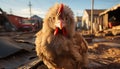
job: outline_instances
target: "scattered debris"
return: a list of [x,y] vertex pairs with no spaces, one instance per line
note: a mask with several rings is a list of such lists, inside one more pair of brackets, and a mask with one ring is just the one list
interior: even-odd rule
[[[2,33],[0,33],[1,37],[0,35],[0,69],[31,69],[48,69],[41,60],[42,59],[38,59],[38,57],[36,55],[34,42],[35,38],[35,33],[30,33],[14,32],[10,32],[12,33],[6,32]],[[89,48],[88,53],[89,51],[89,60],[88,69],[118,69],[120,68],[119,64],[120,66],[120,36],[118,35],[119,36],[114,36],[98,37],[86,37],[84,38],[89,38],[88,40],[88,42],[90,38],[90,40],[88,48]]]
[[11,38],[7,37],[0,37],[0,58],[3,58],[15,53],[20,51],[21,50],[23,49],[17,45]]

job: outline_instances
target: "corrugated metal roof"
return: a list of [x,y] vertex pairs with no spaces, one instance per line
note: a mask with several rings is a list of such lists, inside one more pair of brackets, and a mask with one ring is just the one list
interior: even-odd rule
[[[94,9],[93,11],[93,15],[98,15],[102,12],[106,10],[104,9]],[[91,15],[91,9],[87,9],[85,11],[89,14],[87,15]]]
[[15,43],[11,38],[7,37],[0,37],[0,58],[3,58],[15,53],[23,49],[21,48],[19,46],[18,47],[16,43],[15,45]]
[[105,14],[109,12],[110,11],[112,11],[118,9],[120,6],[120,4],[119,4],[115,6],[114,6],[109,9],[105,10],[104,12],[100,13],[100,16]]

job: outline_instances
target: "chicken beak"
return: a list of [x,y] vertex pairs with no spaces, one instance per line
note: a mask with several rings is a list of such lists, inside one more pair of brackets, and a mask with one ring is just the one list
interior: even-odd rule
[[65,25],[63,22],[63,20],[58,20],[56,24],[54,25],[60,29],[62,29]]

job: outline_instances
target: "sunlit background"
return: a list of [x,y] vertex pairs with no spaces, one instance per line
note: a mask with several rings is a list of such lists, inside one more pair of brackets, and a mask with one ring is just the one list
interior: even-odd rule
[[[0,8],[1,8],[9,14],[14,14],[19,16],[28,17],[30,16],[30,12],[29,10],[31,6],[31,15],[37,15],[43,18],[44,18],[44,17],[46,13],[49,8],[50,7],[56,3],[63,3],[68,5],[73,11],[75,16],[81,16],[83,15],[83,11],[86,9],[91,9],[91,0],[0,0]],[[107,9],[115,5],[120,3],[120,0],[94,0],[94,9]]]

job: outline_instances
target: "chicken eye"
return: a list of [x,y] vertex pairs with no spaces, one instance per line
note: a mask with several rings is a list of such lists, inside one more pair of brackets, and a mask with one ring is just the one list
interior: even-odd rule
[[53,20],[55,20],[55,17],[52,17]]
[[51,22],[55,20],[55,17],[49,17],[49,21]]
[[49,17],[49,21],[53,20],[51,19],[53,18]]
[[68,20],[67,16],[65,19],[66,20]]

